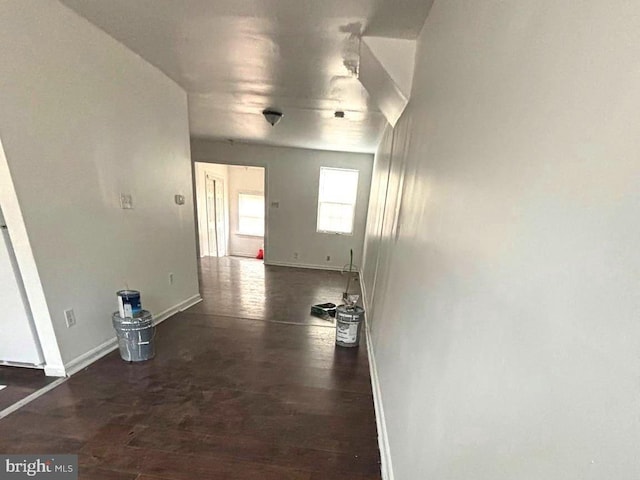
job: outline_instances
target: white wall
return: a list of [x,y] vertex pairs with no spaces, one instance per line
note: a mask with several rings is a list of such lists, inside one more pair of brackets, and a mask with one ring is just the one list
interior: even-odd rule
[[[419,40],[412,98],[394,132],[393,150],[388,133],[377,158],[364,277],[367,293],[372,291],[375,265],[384,270],[367,305],[373,307],[370,326],[395,479],[495,480],[530,479],[582,480],[611,478],[629,480],[639,478],[640,321],[640,254],[640,188],[640,68],[640,3],[623,1],[603,2],[470,2],[436,1]],[[386,183],[389,160],[394,184],[385,210],[380,190]]]
[[222,180],[224,187],[224,207],[225,239],[225,251],[228,251],[229,237],[229,168],[227,165],[209,164],[197,162],[194,165],[195,187],[196,191],[197,218],[199,247],[199,253],[200,257],[208,255],[208,244],[206,198],[206,189],[205,180],[207,174]]
[[[95,27],[56,2],[25,0],[0,2],[0,112],[0,131],[10,172],[62,357],[67,364],[114,337],[110,316],[115,309],[115,291],[127,285],[142,291],[143,306],[157,314],[198,294],[186,94],[171,80]],[[67,330],[63,316],[63,309],[74,308],[78,325]],[[134,210],[119,209],[119,193],[133,194]],[[186,195],[186,206],[175,205],[174,194]],[[174,273],[175,283],[169,286],[168,272]],[[6,211],[8,223],[18,218]]]
[[[291,265],[339,269],[349,261],[349,249],[354,248],[354,262],[359,265],[361,260],[372,167],[372,155],[364,154],[322,151],[210,141],[202,139],[192,139],[191,149],[193,161],[202,162],[260,166],[265,166],[267,211],[265,241],[265,262],[269,264]],[[321,166],[356,169],[360,170],[354,235],[337,235],[316,232],[317,209],[319,174]],[[294,252],[298,252],[298,260],[294,259]],[[271,205],[275,202],[279,204],[277,208]],[[326,256],[330,256],[331,260],[326,262]]]
[[239,234],[238,231],[238,221],[239,217],[238,196],[241,193],[264,194],[264,181],[265,179],[264,168],[260,167],[234,166],[229,166],[229,190],[230,194],[229,209],[230,226],[229,245],[229,254],[239,256],[256,257],[259,249],[263,247],[264,238]]

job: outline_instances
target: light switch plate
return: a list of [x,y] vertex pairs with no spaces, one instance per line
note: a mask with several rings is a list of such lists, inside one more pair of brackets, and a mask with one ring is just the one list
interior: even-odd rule
[[174,198],[177,205],[184,205],[185,201],[185,199],[184,195],[176,194]]

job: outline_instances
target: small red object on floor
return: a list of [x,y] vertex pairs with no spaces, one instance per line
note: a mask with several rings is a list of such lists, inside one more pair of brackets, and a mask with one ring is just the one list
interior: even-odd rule
[[264,257],[264,251],[261,247],[258,251],[257,257],[255,258],[259,259],[263,259]]

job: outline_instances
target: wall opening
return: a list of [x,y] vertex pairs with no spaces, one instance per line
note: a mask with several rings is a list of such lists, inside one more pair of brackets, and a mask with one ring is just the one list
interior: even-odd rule
[[199,245],[200,257],[223,257],[227,256],[257,258],[263,256],[266,225],[265,216],[265,167],[217,164],[196,162],[195,166],[198,227],[199,231]]

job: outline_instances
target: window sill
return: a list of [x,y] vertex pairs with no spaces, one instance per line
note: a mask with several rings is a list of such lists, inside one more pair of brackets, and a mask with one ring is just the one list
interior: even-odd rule
[[353,232],[349,233],[337,232],[329,231],[317,230],[316,233],[332,235],[349,236],[353,236]]
[[264,235],[253,234],[240,232],[236,232],[235,235],[244,237],[257,238],[264,238]]

